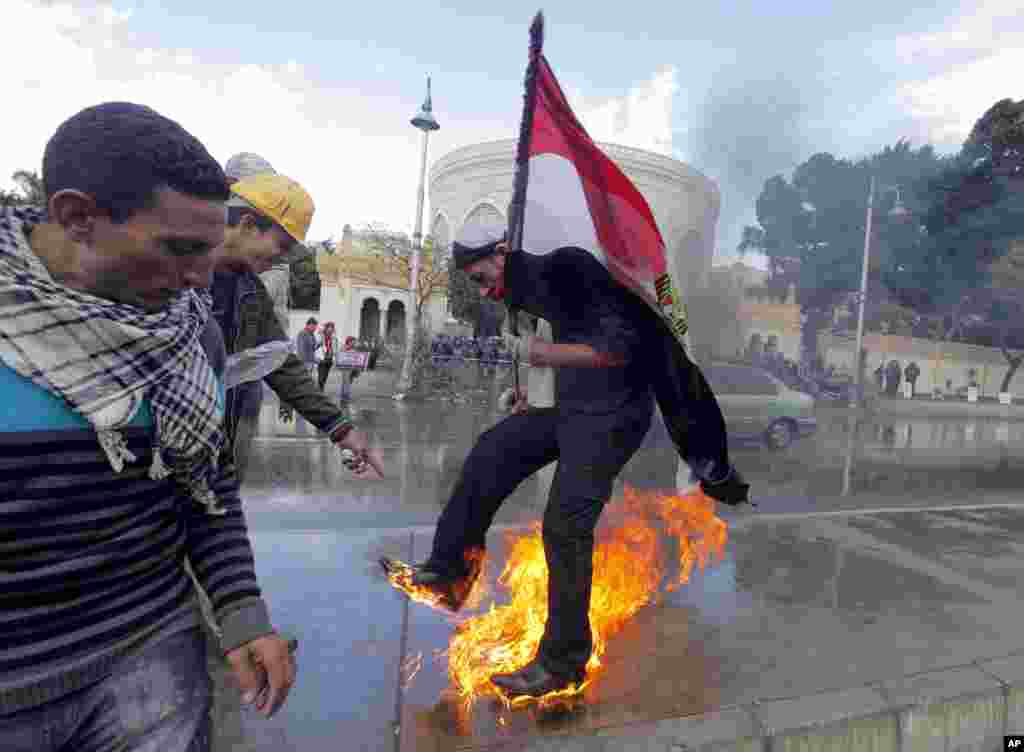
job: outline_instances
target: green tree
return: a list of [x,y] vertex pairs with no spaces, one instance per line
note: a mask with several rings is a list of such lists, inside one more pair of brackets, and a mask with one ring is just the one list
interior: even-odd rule
[[998,271],[1014,243],[1024,236],[1024,104],[1004,100],[995,104],[979,119],[960,152],[946,164],[940,174],[921,188],[923,234],[901,246],[899,263],[889,270],[888,283],[912,307],[926,314],[954,314],[953,329],[959,328],[958,311],[969,312],[977,307],[972,301],[981,300],[984,307],[989,296],[987,291],[1006,270]]
[[[837,306],[847,303],[860,286],[867,202],[870,181],[873,175],[880,186],[901,186],[900,197],[912,212],[921,210],[921,188],[942,169],[946,162],[929,145],[915,149],[903,141],[859,161],[840,159],[828,153],[817,153],[795,168],[790,180],[779,174],[767,180],[756,202],[758,225],[746,228],[738,249],[740,253],[761,252],[767,256],[771,278],[769,285],[782,290],[790,283],[796,284],[798,301],[807,317],[803,342],[811,352],[815,351],[818,332],[830,321]],[[881,306],[896,302],[888,289],[890,271],[898,267],[905,246],[917,244],[918,230],[904,222],[893,221],[887,216],[898,196],[885,190],[876,197],[868,300],[870,305]],[[869,310],[867,317],[878,316]]]
[[[425,308],[431,298],[438,292],[448,289],[448,269],[447,248],[434,248],[433,238],[427,236],[421,246],[416,288],[411,312],[412,320],[413,342],[407,343],[398,388],[406,392],[416,390],[423,380],[425,372],[422,358],[415,355],[426,347],[429,351],[429,338],[424,317]],[[363,241],[371,252],[382,258],[399,279],[404,281],[406,290],[411,283],[414,252],[412,241],[404,234],[394,232],[379,224],[370,224],[362,234]],[[427,336],[426,344],[420,340]]]
[[290,268],[290,296],[292,307],[302,310],[308,310],[319,311],[320,307],[321,282],[316,263],[316,255],[314,253],[291,263]]
[[497,332],[503,324],[506,309],[504,305],[481,297],[477,286],[471,282],[465,272],[455,269],[453,262],[449,261],[448,292],[452,316],[461,322],[473,327],[474,336],[489,336],[493,332]]
[[[383,259],[388,267],[404,285],[403,289],[407,289],[411,278],[413,259],[413,249],[411,240],[407,235],[392,231],[380,224],[369,224],[362,233],[362,240],[369,251]],[[444,258],[444,249],[439,249],[435,252],[433,240],[429,235],[423,241],[420,251],[420,261],[413,315],[420,321],[425,307],[431,298],[439,292],[449,289],[448,272],[448,260]]]
[[449,263],[448,284],[448,295],[452,316],[464,324],[475,325],[479,317],[482,300],[476,287],[472,284],[464,271],[456,269],[452,259]]

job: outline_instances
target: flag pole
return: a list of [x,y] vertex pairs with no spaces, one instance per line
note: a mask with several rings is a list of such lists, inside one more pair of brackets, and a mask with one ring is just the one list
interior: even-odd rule
[[[511,252],[521,252],[526,193],[528,178],[529,156],[534,111],[536,100],[536,80],[538,64],[543,45],[544,20],[542,11],[538,11],[530,25],[530,38],[529,59],[524,81],[525,89],[523,111],[516,155],[516,167],[512,199],[509,211],[509,247]],[[518,319],[518,312],[512,305],[507,305],[507,314],[511,317],[510,330],[514,336],[519,336]],[[519,360],[518,353],[513,353],[514,385],[518,399],[519,389]]]

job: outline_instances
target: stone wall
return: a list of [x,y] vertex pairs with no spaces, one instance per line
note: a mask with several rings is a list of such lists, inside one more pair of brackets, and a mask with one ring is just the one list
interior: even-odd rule
[[[1009,366],[1001,351],[997,349],[959,343],[937,342],[930,340],[902,336],[867,333],[864,337],[864,348],[867,352],[866,380],[873,384],[874,372],[880,363],[895,360],[904,368],[911,360],[917,363],[921,371],[916,387],[916,393],[931,393],[936,387],[945,390],[947,380],[951,380],[953,390],[967,385],[970,379],[970,370],[974,369],[981,396],[995,397]],[[855,338],[824,333],[819,336],[819,351],[827,364],[852,375],[855,349]],[[1009,390],[1015,394],[1024,391],[1024,367],[1017,372]]]

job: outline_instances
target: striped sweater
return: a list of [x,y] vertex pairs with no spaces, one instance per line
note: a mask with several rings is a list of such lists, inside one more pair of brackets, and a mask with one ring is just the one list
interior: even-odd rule
[[[254,564],[233,467],[226,463],[215,489],[228,514],[211,516],[171,480],[155,481],[148,478],[154,421],[146,404],[123,433],[129,449],[139,458],[115,474],[87,422],[53,394],[24,379],[0,362],[0,717],[45,703],[105,678],[118,658],[144,644],[200,625],[191,583],[182,565],[186,556],[211,599],[222,630],[225,651],[273,631],[255,576]],[[212,317],[202,340],[215,370],[222,372],[225,345]]]

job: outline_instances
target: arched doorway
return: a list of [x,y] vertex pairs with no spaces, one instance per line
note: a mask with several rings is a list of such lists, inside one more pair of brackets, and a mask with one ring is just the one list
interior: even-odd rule
[[369,298],[363,301],[360,314],[359,339],[377,342],[380,337],[380,318],[381,314],[380,307],[378,300],[374,298]]
[[477,205],[466,217],[463,224],[465,225],[480,221],[481,222],[490,222],[501,223],[505,221],[503,214],[494,206],[490,203],[484,202]]
[[405,320],[406,314],[404,302],[395,300],[390,303],[387,310],[386,327],[386,340],[390,343],[404,343],[406,334],[406,322]]

